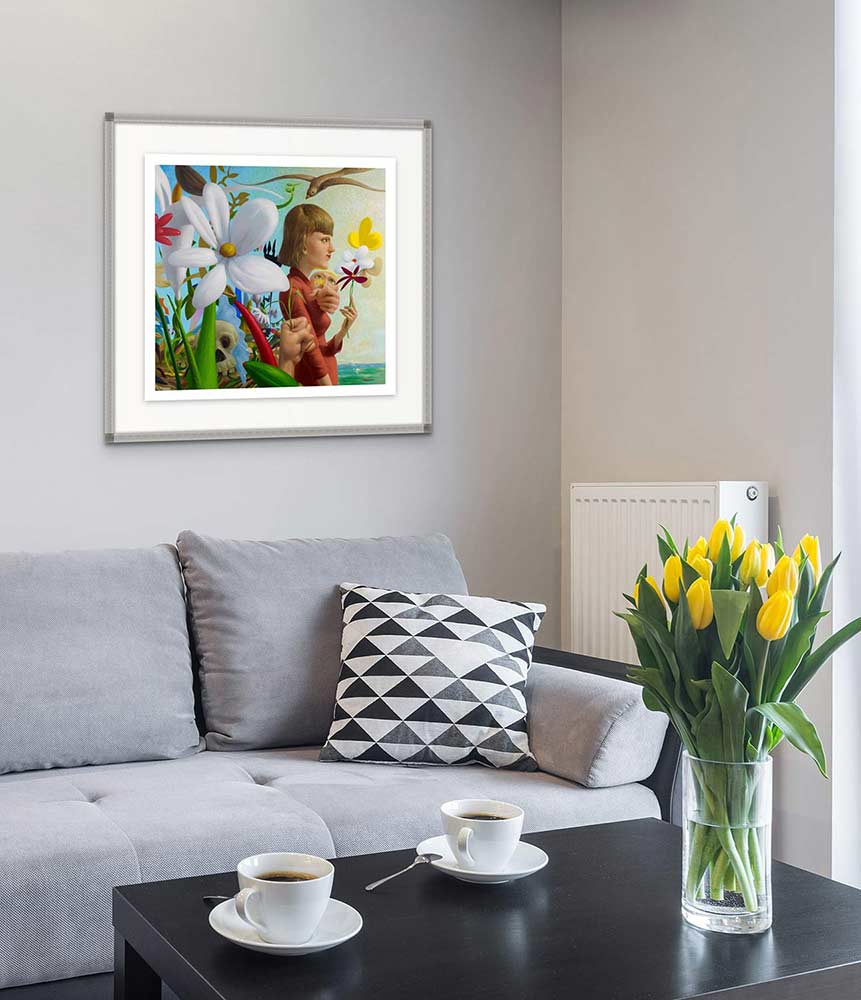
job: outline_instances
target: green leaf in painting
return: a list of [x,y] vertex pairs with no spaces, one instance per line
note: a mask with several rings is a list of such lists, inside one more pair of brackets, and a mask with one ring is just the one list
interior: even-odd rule
[[725,656],[730,657],[745,613],[750,603],[750,594],[745,591],[721,590],[712,590],[712,596],[714,615],[721,647]]
[[263,362],[253,360],[245,362],[245,369],[259,387],[295,387],[300,384],[297,380],[279,368]]
[[211,182],[214,183],[217,181],[217,169],[215,165],[210,165],[209,170],[209,177]]
[[199,383],[199,389],[218,389],[218,378],[216,360],[216,313],[217,303],[212,303],[204,309],[203,318],[195,350],[195,359],[197,364]]
[[800,706],[794,703],[776,702],[778,703],[766,703],[752,707],[751,712],[758,712],[782,731],[788,741],[798,749],[807,754],[814,760],[824,777],[828,777],[825,753],[815,727],[803,711]]

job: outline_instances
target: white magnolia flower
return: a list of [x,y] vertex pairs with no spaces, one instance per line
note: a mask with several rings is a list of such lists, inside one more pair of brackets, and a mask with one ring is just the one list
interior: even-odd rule
[[343,270],[354,273],[357,266],[360,272],[374,267],[374,258],[371,257],[367,246],[364,245],[356,249],[351,248],[344,251],[341,266]]
[[208,182],[203,190],[202,207],[184,196],[181,201],[186,217],[209,246],[180,249],[168,255],[167,262],[172,267],[212,267],[198,283],[193,298],[195,308],[202,309],[216,301],[223,293],[228,282],[238,288],[251,294],[286,290],[290,283],[280,267],[262,256],[253,254],[271,235],[278,223],[278,210],[272,202],[262,198],[246,201],[231,220],[227,198],[220,186]]

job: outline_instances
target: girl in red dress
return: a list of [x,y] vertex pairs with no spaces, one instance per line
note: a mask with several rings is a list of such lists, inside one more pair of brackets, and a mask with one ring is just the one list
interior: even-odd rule
[[309,322],[316,338],[316,349],[308,350],[295,366],[295,378],[303,385],[338,385],[338,369],[336,356],[342,349],[344,337],[357,318],[356,308],[349,305],[340,309],[343,319],[337,334],[328,341],[325,337],[331,323],[331,315],[341,306],[338,290],[329,283],[316,288],[308,277],[313,270],[327,269],[334,250],[332,236],[334,228],[333,220],[325,210],[313,204],[305,203],[295,207],[285,216],[282,241],[278,257],[278,262],[289,267],[290,289],[281,293],[279,299],[284,319],[304,318]]

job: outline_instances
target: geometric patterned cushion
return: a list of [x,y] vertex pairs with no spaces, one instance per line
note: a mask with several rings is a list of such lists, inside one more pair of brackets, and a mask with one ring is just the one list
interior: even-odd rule
[[483,597],[404,593],[342,583],[343,626],[340,676],[332,725],[319,759],[323,761],[352,761],[414,765],[451,765],[476,764],[525,771],[538,769],[528,745],[525,689],[535,636],[546,609],[544,605],[502,601]]

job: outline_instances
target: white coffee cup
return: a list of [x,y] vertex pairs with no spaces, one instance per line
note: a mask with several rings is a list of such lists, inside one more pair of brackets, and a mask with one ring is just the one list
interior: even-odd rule
[[[458,863],[463,867],[491,872],[501,871],[510,860],[519,842],[523,824],[524,812],[520,807],[502,801],[479,799],[462,799],[446,802],[441,807],[442,825],[449,847]],[[483,816],[495,818],[479,818]]]
[[[322,858],[302,853],[274,852],[251,856],[241,861],[237,867],[240,891],[235,897],[235,905],[238,915],[255,929],[264,941],[276,944],[302,944],[310,939],[322,919],[331,895],[334,871],[333,864]],[[265,875],[297,873],[313,877],[297,881],[267,880]]]

